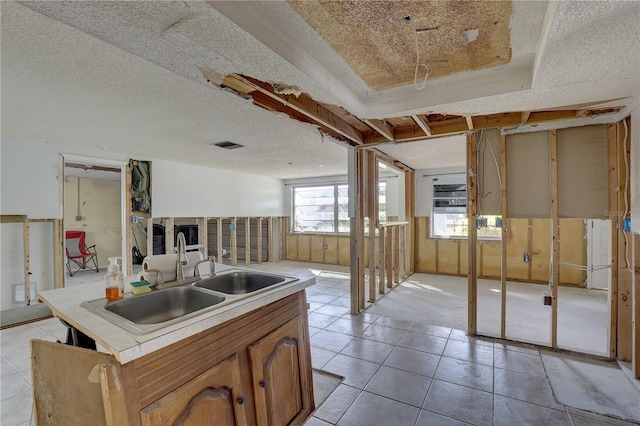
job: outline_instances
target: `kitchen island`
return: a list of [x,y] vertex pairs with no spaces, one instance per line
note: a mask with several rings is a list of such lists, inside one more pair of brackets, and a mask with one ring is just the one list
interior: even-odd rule
[[[100,283],[42,292],[38,298],[52,309],[53,314],[96,341],[107,353],[66,345],[33,340],[31,344],[34,394],[38,424],[109,424],[120,425],[191,424],[250,424],[267,425],[302,424],[314,409],[305,288],[315,283],[315,278],[310,274],[290,282],[260,291],[146,334],[133,334],[80,306],[84,302],[104,296],[104,289]],[[226,267],[219,265],[222,274]]]

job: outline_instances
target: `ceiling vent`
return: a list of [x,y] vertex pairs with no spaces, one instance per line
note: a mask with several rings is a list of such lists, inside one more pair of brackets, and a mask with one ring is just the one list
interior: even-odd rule
[[227,149],[235,149],[243,147],[243,145],[238,144],[228,141],[225,141],[221,142],[212,144],[215,145],[215,146]]

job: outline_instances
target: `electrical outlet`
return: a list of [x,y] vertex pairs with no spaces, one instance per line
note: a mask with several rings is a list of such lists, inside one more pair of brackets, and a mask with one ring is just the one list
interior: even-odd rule
[[524,253],[523,258],[523,262],[528,263],[530,262],[530,257],[529,253]]
[[328,249],[328,244],[327,243],[323,243],[323,249]]
[[550,296],[545,296],[547,295],[543,296],[543,304],[548,306],[552,305],[552,297]]
[[76,216],[75,219],[77,221],[81,221],[85,219],[81,216]]

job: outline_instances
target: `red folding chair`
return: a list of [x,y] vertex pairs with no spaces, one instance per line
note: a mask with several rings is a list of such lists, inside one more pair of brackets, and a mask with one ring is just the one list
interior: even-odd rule
[[[66,231],[65,239],[66,241],[66,252],[67,260],[66,265],[70,276],[72,276],[79,271],[94,268],[87,268],[87,262],[92,261],[97,273],[99,269],[98,266],[96,246],[95,245],[87,246],[85,242],[86,235],[84,231]],[[74,265],[75,271],[72,272],[72,262]]]

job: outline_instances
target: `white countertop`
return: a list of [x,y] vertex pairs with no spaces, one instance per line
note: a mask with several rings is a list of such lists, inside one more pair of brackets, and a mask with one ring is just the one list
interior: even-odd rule
[[[140,335],[133,334],[103,318],[80,306],[82,302],[98,299],[106,297],[103,282],[39,292],[37,298],[51,308],[54,316],[61,318],[93,339],[113,355],[122,365],[181,340],[293,294],[315,284],[315,277],[311,274],[303,276],[295,276],[298,280],[287,284],[277,285],[244,297],[231,298],[230,303],[221,304],[201,314],[152,332]],[[228,269],[242,269],[219,264],[215,264],[217,269],[221,273]],[[125,291],[129,290],[128,284],[125,284]]]

